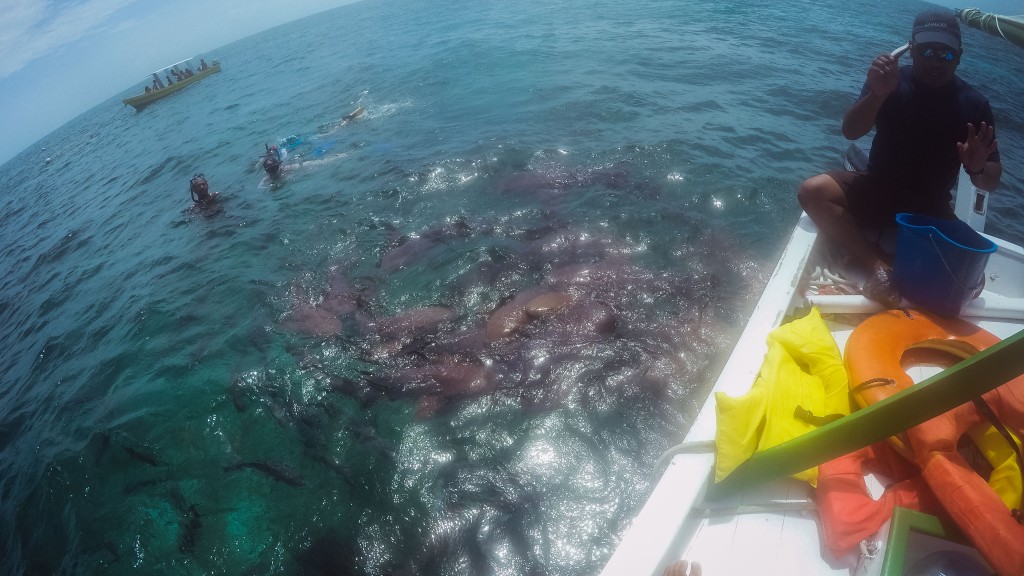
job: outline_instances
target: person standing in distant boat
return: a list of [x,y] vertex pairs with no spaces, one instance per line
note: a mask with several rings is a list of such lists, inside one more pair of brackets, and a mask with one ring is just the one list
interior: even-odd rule
[[201,58],[200,63],[200,70],[205,70],[209,67],[208,66],[204,59]]
[[880,54],[871,65],[859,97],[844,116],[842,130],[846,139],[855,140],[876,129],[866,171],[834,170],[806,179],[796,193],[802,207],[829,241],[848,250],[853,262],[869,274],[861,292],[867,297],[891,309],[899,306],[902,300],[895,285],[890,265],[879,247],[866,239],[860,228],[884,228],[894,225],[896,213],[907,212],[945,219],[955,219],[950,192],[962,166],[976,188],[991,191],[998,186],[1002,172],[991,107],[986,97],[954,74],[964,52],[957,18],[949,10],[928,10],[915,17],[909,46],[913,65],[901,67],[891,54]]

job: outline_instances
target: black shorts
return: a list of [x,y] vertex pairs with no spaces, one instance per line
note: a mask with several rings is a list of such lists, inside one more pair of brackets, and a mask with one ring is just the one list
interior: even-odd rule
[[848,208],[858,223],[863,227],[882,228],[895,224],[895,215],[901,212],[926,215],[936,218],[952,220],[956,218],[951,202],[952,196],[948,190],[939,191],[897,186],[876,176],[869,172],[859,171],[834,170],[826,173],[839,184],[844,193]]

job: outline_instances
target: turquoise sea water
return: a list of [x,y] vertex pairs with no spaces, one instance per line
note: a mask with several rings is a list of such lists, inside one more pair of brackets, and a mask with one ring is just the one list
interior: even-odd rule
[[[920,2],[657,2],[436,3],[368,0],[266,31],[213,52],[224,71],[138,113],[119,104],[136,86],[75,119],[0,168],[0,348],[0,554],[6,574],[592,574],[600,569],[647,494],[658,455],[682,436],[800,212],[793,194],[801,179],[842,163],[841,118],[874,55],[901,45]],[[1024,244],[1024,112],[1014,100],[1024,87],[1024,52],[969,30],[961,75],[991,97],[1005,165],[1003,189],[993,195],[989,231]],[[577,303],[567,312],[532,320],[512,335],[487,338],[488,319],[504,302],[550,292],[572,294]],[[255,162],[265,145],[301,136],[284,181],[268,183]],[[188,179],[198,171],[222,194],[219,211],[189,211]],[[366,114],[345,126],[339,118],[360,105]]]

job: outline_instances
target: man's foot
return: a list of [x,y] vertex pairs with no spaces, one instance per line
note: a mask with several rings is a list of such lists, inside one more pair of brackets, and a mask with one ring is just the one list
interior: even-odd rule
[[686,560],[680,560],[666,567],[663,576],[701,576],[701,567],[699,563],[695,562],[690,563]]
[[862,288],[862,294],[867,298],[880,303],[886,308],[890,309],[894,309],[900,306],[902,299],[896,287],[891,268],[880,264],[875,266],[873,273],[869,279],[865,282]]

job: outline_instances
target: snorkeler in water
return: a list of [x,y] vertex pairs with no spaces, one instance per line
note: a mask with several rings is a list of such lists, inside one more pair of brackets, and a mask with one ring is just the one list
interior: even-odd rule
[[266,173],[272,178],[280,176],[283,171],[282,166],[283,161],[287,153],[275,145],[271,146],[265,145],[266,152],[262,159],[262,166]]
[[[293,135],[281,141],[279,145],[269,145],[265,143],[265,154],[258,160],[266,175],[260,183],[260,188],[266,187],[274,187],[280,184],[286,173],[299,168],[308,168],[329,163],[347,156],[345,152],[329,154],[338,141],[334,139],[319,140],[318,144],[311,150],[300,152],[294,151],[304,144],[312,145],[319,139],[298,135]],[[359,107],[343,116],[339,124],[332,124],[333,128],[325,132],[327,134],[363,115],[364,107]],[[285,163],[290,155],[293,159]]]
[[219,195],[219,192],[210,193],[208,182],[203,174],[199,173],[193,176],[190,180],[190,194],[195,207],[204,207],[213,205]]
[[341,126],[347,125],[350,122],[356,118],[362,115],[364,111],[364,107],[358,107],[358,108],[349,113],[342,117]]

